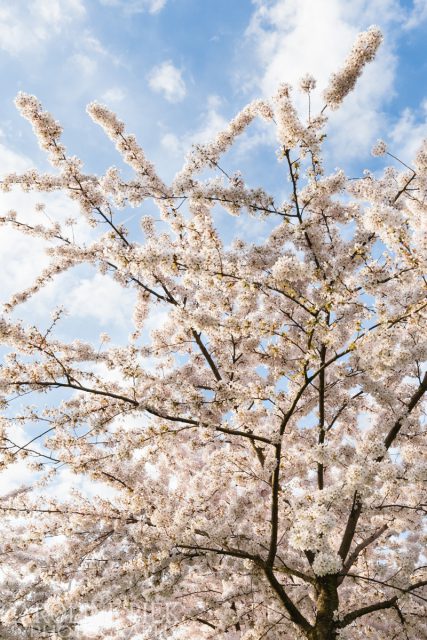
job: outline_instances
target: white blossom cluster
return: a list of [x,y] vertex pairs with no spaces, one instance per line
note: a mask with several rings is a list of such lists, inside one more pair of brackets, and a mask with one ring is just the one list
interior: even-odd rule
[[313,563],[313,570],[316,575],[320,576],[324,576],[330,574],[336,574],[340,572],[342,568],[342,559],[337,553],[321,551],[316,554],[315,559]]
[[371,26],[368,31],[362,33],[358,36],[349,56],[346,60],[342,69],[336,73],[332,75],[328,86],[324,93],[324,97],[328,106],[333,109],[337,109],[341,104],[343,100],[350,91],[352,91],[366,63],[373,60],[383,38],[380,30],[375,26]]

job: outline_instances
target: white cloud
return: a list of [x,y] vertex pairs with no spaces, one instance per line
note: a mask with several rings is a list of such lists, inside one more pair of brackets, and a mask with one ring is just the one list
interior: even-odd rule
[[126,96],[126,92],[122,88],[118,87],[112,87],[107,90],[102,94],[101,99],[102,101],[107,103],[107,104],[111,103],[115,103],[122,102]]
[[[30,5],[30,12],[32,16],[37,18],[42,21],[47,25],[56,29],[61,30],[65,23],[72,21],[85,15],[86,11],[82,0],[33,0]],[[24,9],[29,6],[24,2]]]
[[18,153],[9,148],[5,144],[1,143],[0,145],[1,167],[2,175],[11,172],[23,172],[31,168],[33,165],[32,161],[27,156]]
[[[49,243],[37,237],[28,236],[8,226],[1,226],[0,231],[0,253],[2,261],[2,280],[0,290],[0,307],[9,300],[14,293],[22,291],[33,284],[35,279],[50,262],[45,250]],[[17,219],[30,225],[41,224],[50,226],[52,219],[61,222],[68,218],[76,219],[75,225],[67,232],[79,243],[89,242],[95,233],[80,214],[77,203],[73,201],[64,193],[56,192],[45,194],[34,192],[24,193],[17,187],[7,193],[0,192],[0,215],[4,216],[11,210],[17,211]],[[36,318],[46,318],[48,311],[65,302],[61,285],[61,278],[70,277],[68,273],[55,279],[24,305],[17,308],[16,315],[33,323]],[[34,167],[34,163],[26,156],[15,152],[6,145],[0,143],[0,154],[3,174],[11,172],[20,173]],[[42,202],[46,204],[45,212],[36,211],[36,204]]]
[[186,94],[186,86],[182,76],[181,70],[174,66],[172,62],[168,60],[157,66],[152,69],[149,75],[149,85],[152,90],[163,94],[166,99],[170,102],[175,103],[183,100]]
[[90,76],[94,75],[98,67],[97,62],[94,58],[82,53],[77,53],[70,58],[72,62],[78,69],[82,73],[86,76]]
[[[9,301],[12,295],[25,290],[34,284],[35,280],[49,264],[50,260],[45,250],[49,244],[38,238],[27,236],[14,229],[3,227],[0,231],[0,252],[3,272],[0,299],[0,311],[3,304]],[[14,313],[15,316],[32,323],[38,322],[45,323],[51,310],[59,306],[67,306],[69,290],[73,295],[72,303],[76,306],[79,296],[84,303],[84,291],[79,295],[78,288],[79,284],[72,271],[57,276],[24,304],[17,307]],[[47,223],[42,214],[31,211],[31,205],[35,201],[34,194],[25,194],[13,193],[14,199],[14,206],[18,212],[18,219],[27,221],[31,224],[38,222]],[[50,213],[56,214],[58,208],[63,213],[67,212],[76,218],[76,207],[66,196],[55,194],[56,206],[52,206]],[[81,219],[74,227],[76,238],[88,238],[90,231],[82,224]],[[75,315],[80,318],[84,317],[85,309],[81,308]],[[88,318],[96,318],[96,311],[86,313]],[[0,207],[3,202],[3,196],[0,200]],[[78,232],[83,230],[83,235]],[[117,301],[114,297],[113,304]]]
[[225,117],[220,114],[219,109],[222,103],[220,97],[214,94],[207,97],[207,110],[201,116],[202,125],[190,134],[186,136],[187,143],[191,144],[204,143],[209,141],[222,129],[227,125],[228,121]]
[[182,140],[175,134],[170,132],[163,135],[161,139],[161,143],[164,148],[174,156],[178,156],[183,153],[183,149]]
[[183,156],[193,144],[204,143],[212,140],[217,133],[226,126],[227,120],[220,114],[219,109],[222,100],[216,95],[210,95],[207,100],[208,109],[201,114],[201,126],[188,132],[181,136],[178,136],[172,132],[168,132],[163,135],[161,139],[162,146],[175,156]]
[[411,29],[419,27],[421,23],[427,20],[427,4],[426,0],[414,0],[412,9],[409,14],[405,23],[404,24],[404,29]]
[[[90,89],[92,94],[97,85],[100,87],[98,91],[102,91],[106,83],[111,82],[111,71],[112,67],[118,67],[123,64],[121,58],[107,48],[87,29],[75,34],[73,45],[73,49],[75,53],[69,55],[68,60],[74,74],[76,85],[75,92],[81,92]],[[108,68],[107,74],[103,74],[102,70]]]
[[102,5],[111,6],[116,6],[122,8],[125,12],[129,14],[146,12],[153,14],[157,13],[163,9],[166,4],[167,0],[100,0]]
[[[45,322],[50,310],[60,305],[65,307],[73,318],[98,324],[107,329],[133,331],[131,315],[135,295],[133,290],[125,289],[110,277],[96,273],[77,279],[75,270],[58,275],[25,304],[18,306],[14,315],[32,323],[39,321]],[[52,220],[62,222],[68,218],[74,218],[76,222],[71,229],[67,227],[67,234],[78,243],[89,243],[97,234],[87,223],[79,211],[77,203],[69,199],[65,193],[55,192],[48,194],[24,193],[16,187],[8,193],[0,192],[0,215],[4,215],[11,210],[16,210],[19,220],[32,225],[40,223],[49,226]],[[2,258],[2,284],[0,288],[0,307],[9,300],[14,293],[22,291],[33,284],[35,279],[50,262],[45,250],[49,243],[36,237],[28,236],[8,227],[0,227],[0,254]],[[2,159],[2,174],[14,171],[20,173],[34,167],[34,163],[27,157],[13,151],[5,143],[0,143],[0,155]],[[45,213],[36,211],[36,205],[43,201],[46,205]]]
[[78,36],[78,46],[79,52],[85,51],[86,55],[91,57],[92,60],[95,55],[99,58],[108,58],[115,67],[122,66],[123,62],[121,58],[115,54],[107,47],[102,44],[99,39],[92,34],[90,30],[86,30]]
[[[247,44],[255,53],[255,61],[259,66],[259,73],[254,75],[253,66],[250,70],[251,84],[246,78],[246,87],[251,86],[252,93],[259,93],[259,86],[264,95],[272,95],[280,82],[289,82],[295,86],[306,72],[313,74],[318,81],[319,91],[313,97],[314,109],[323,107],[321,94],[328,82],[330,74],[338,69],[347,55],[358,32],[365,29],[373,23],[378,22],[387,35],[397,21],[402,20],[406,15],[397,0],[377,0],[373,3],[366,0],[354,0],[350,4],[339,0],[286,0],[256,0],[256,9],[247,30]],[[355,158],[369,149],[370,141],[378,135],[383,124],[383,107],[393,94],[396,61],[387,38],[374,63],[367,66],[355,92],[346,99],[341,110],[332,114],[330,128],[334,142],[334,155],[347,159]],[[303,114],[307,112],[307,104],[295,91],[295,98]]]
[[421,103],[421,113],[417,114],[414,110],[408,108],[404,109],[399,118],[395,123],[386,139],[389,144],[390,151],[401,160],[410,164],[413,160],[423,140],[427,138],[427,98]]
[[91,278],[84,278],[77,282],[73,288],[68,292],[67,297],[63,302],[73,318],[94,319],[103,326],[108,326],[112,324],[132,328],[129,312],[133,307],[134,294],[132,290],[125,289],[110,277],[97,273]]
[[[10,493],[26,486],[32,485],[36,478],[36,474],[29,469],[25,460],[21,460],[9,466],[2,470],[1,475],[1,492],[0,499],[7,497]],[[24,444],[28,441],[23,438],[22,444]]]
[[90,33],[91,32],[86,31],[80,40],[81,45],[82,45],[89,51],[102,55],[108,55],[108,51],[97,38]]
[[[36,268],[40,265],[40,269],[48,263],[43,251],[43,242],[35,238],[30,238],[12,229],[0,227],[0,254],[2,258],[2,280],[0,304],[5,303],[15,291],[24,289],[33,282]],[[9,193],[0,192],[0,215],[5,216],[9,210],[26,211],[26,222],[33,221],[36,202],[40,200],[35,193],[26,194],[15,190]],[[3,174],[14,172],[20,173],[30,168],[34,165],[26,156],[18,154],[3,144],[0,144],[0,152]]]
[[70,23],[80,20],[86,13],[82,0],[34,0],[30,3],[20,1],[12,2],[0,0],[0,48],[10,54],[15,56],[24,53],[29,53],[33,54],[55,36],[61,35]]
[[57,473],[47,487],[42,487],[39,494],[51,496],[60,500],[69,498],[72,491],[77,491],[89,498],[93,498],[98,496],[103,499],[110,500],[117,496],[117,491],[111,486],[100,481],[88,480],[87,476],[73,472],[69,467],[65,466],[59,468]]

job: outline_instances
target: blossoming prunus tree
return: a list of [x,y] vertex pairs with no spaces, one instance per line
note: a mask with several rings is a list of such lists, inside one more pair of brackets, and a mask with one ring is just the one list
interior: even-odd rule
[[[74,623],[91,614],[113,611],[111,626],[92,638],[222,638],[226,640],[373,638],[417,640],[427,636],[425,530],[427,465],[424,459],[426,365],[427,142],[422,143],[411,167],[396,163],[379,175],[366,171],[362,178],[349,180],[341,169],[325,176],[321,156],[328,111],[338,109],[382,41],[374,26],[358,38],[342,68],[333,75],[324,94],[326,108],[306,121],[299,117],[288,85],[282,85],[271,101],[256,100],[243,109],[211,143],[194,147],[171,186],[165,185],[133,137],[111,111],[97,103],[89,104],[88,113],[105,131],[135,175],[128,180],[114,167],[101,177],[84,174],[80,160],[68,155],[61,141],[61,128],[31,95],[19,94],[16,106],[31,123],[56,172],[46,175],[33,170],[3,177],[3,189],[66,192],[98,234],[87,244],[79,243],[61,223],[30,225],[13,212],[2,215],[2,223],[48,242],[50,262],[31,287],[12,296],[1,323],[1,340],[9,349],[0,376],[4,396],[3,451],[5,465],[23,456],[43,469],[68,468],[92,481],[109,483],[111,497],[92,498],[90,493],[53,497],[28,490],[2,500],[4,557],[21,564],[21,580],[2,602],[4,627],[17,634],[31,628],[40,610],[54,618],[72,609]],[[17,322],[12,311],[62,272],[85,263],[136,291],[135,331],[127,344],[98,347],[81,341],[65,342],[56,337],[57,314],[49,331]],[[249,188],[240,173],[229,175],[220,165],[222,156],[257,116],[274,123],[281,159],[289,180],[289,198],[280,204],[263,190]],[[213,207],[220,205],[232,215],[267,217],[272,231],[260,244],[237,238],[227,246],[215,222]],[[140,207],[147,198],[157,204],[162,218],[142,216],[143,242],[117,221],[121,207]],[[36,402],[15,417],[8,408],[9,397],[42,394],[47,406]],[[18,446],[13,438],[16,423],[34,424],[30,444]],[[157,313],[166,319],[148,336],[145,321]],[[307,75],[299,87],[310,96],[316,81]],[[387,154],[385,143],[377,143],[373,154]],[[35,586],[44,597],[30,598]],[[80,638],[77,625],[68,637]]]

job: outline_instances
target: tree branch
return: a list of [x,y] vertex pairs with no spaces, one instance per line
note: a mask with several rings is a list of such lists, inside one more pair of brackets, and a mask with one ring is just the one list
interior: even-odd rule
[[349,515],[342,539],[340,547],[338,553],[341,558],[344,561],[348,553],[354,536],[357,523],[361,514],[362,509],[362,505],[359,499],[356,491],[354,495],[352,507]]
[[215,363],[212,358],[209,352],[203,343],[200,336],[201,334],[196,331],[192,328],[192,334],[196,341],[196,342],[204,356],[216,379],[218,381],[222,380],[222,378]]
[[396,603],[398,599],[397,595],[389,599],[378,602],[374,604],[359,608],[350,613],[345,615],[342,620],[338,622],[336,626],[339,628],[342,628],[349,625],[355,620],[363,616],[373,612],[393,607]]
[[[322,343],[320,354],[322,367],[319,376],[319,420],[318,427],[319,431],[318,438],[318,445],[323,445],[325,438],[325,369],[324,367],[326,355],[326,347]],[[324,488],[324,467],[323,463],[317,462],[317,475],[318,489],[321,490]]]
[[[344,627],[350,624],[355,620],[360,617],[379,610],[394,607],[397,601],[399,596],[396,595],[386,600],[362,607],[345,615],[344,618],[336,625],[340,628]],[[378,582],[386,586],[397,590],[403,593],[410,593],[416,589],[427,585],[427,580],[423,580],[408,586],[406,589],[398,587],[379,581],[368,579],[370,581]],[[357,578],[366,579],[361,576],[353,576]]]
[[281,584],[277,579],[271,567],[265,565],[264,570],[265,574],[270,585],[282,602],[290,616],[291,620],[306,633],[307,633],[313,629],[309,622],[300,611],[289,597]]
[[[405,416],[410,414],[415,407],[423,396],[427,389],[427,372],[426,372],[421,383],[416,391],[411,398],[407,406],[407,410]],[[395,423],[388,433],[384,441],[384,445],[387,451],[392,444],[399,433],[402,426],[402,422],[404,417],[402,415]],[[378,462],[382,461],[385,455],[382,455],[376,458],[377,463]]]
[[343,571],[340,576],[338,582],[338,586],[342,583],[346,575],[351,567],[355,562],[361,552],[373,542],[379,538],[388,528],[388,524],[385,524],[370,536],[357,545],[353,551],[349,556],[343,567]]
[[275,459],[276,465],[273,472],[272,485],[271,514],[271,529],[269,553],[268,555],[267,564],[272,568],[274,561],[277,551],[278,529],[279,513],[278,503],[279,495],[280,466],[281,454],[281,446],[279,443],[275,448]]

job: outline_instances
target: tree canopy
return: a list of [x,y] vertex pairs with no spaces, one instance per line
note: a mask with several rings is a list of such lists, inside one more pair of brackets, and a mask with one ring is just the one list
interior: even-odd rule
[[[0,224],[45,241],[50,262],[30,287],[12,296],[0,322],[0,337],[6,351],[0,377],[3,400],[2,459],[4,468],[22,458],[35,469],[35,483],[0,499],[2,560],[1,638],[209,639],[246,640],[367,638],[416,640],[427,637],[425,530],[427,465],[425,461],[426,323],[427,142],[422,143],[411,167],[399,162],[379,140],[372,154],[390,156],[392,166],[351,179],[340,169],[326,176],[322,155],[329,113],[339,107],[382,42],[376,27],[360,34],[342,68],[331,77],[320,113],[299,114],[290,86],[283,84],[270,100],[256,100],[245,107],[211,143],[195,146],[170,186],[163,182],[135,139],[111,110],[93,102],[87,113],[110,137],[133,176],[112,167],[102,176],[85,174],[80,160],[69,155],[61,139],[61,127],[33,96],[19,93],[15,104],[34,130],[54,169],[49,175],[35,170],[3,176],[1,188],[40,192],[62,191],[75,201],[94,232],[89,242],[79,242],[67,220],[30,224],[13,211],[2,215]],[[135,291],[134,330],[127,343],[64,341],[58,336],[63,310],[54,310],[48,328],[28,325],[16,319],[18,307],[63,272],[84,264]],[[250,187],[240,173],[227,172],[221,158],[258,116],[270,123],[277,135],[278,159],[287,177],[285,201],[279,202],[264,189]],[[64,468],[85,478],[84,490],[67,495],[55,494],[55,481]],[[226,242],[215,217],[219,207],[244,221],[241,234]],[[258,243],[244,237],[251,218],[267,218],[272,228]],[[91,616],[112,614],[106,629],[83,632],[80,623]],[[140,230],[127,228],[119,217],[128,206],[142,211]],[[317,83],[306,75],[299,85],[309,104]],[[159,215],[144,215],[147,201],[158,205]],[[110,492],[99,496],[90,487],[108,484]],[[15,433],[25,428],[28,439],[18,444]],[[149,318],[156,328],[145,330]]]

